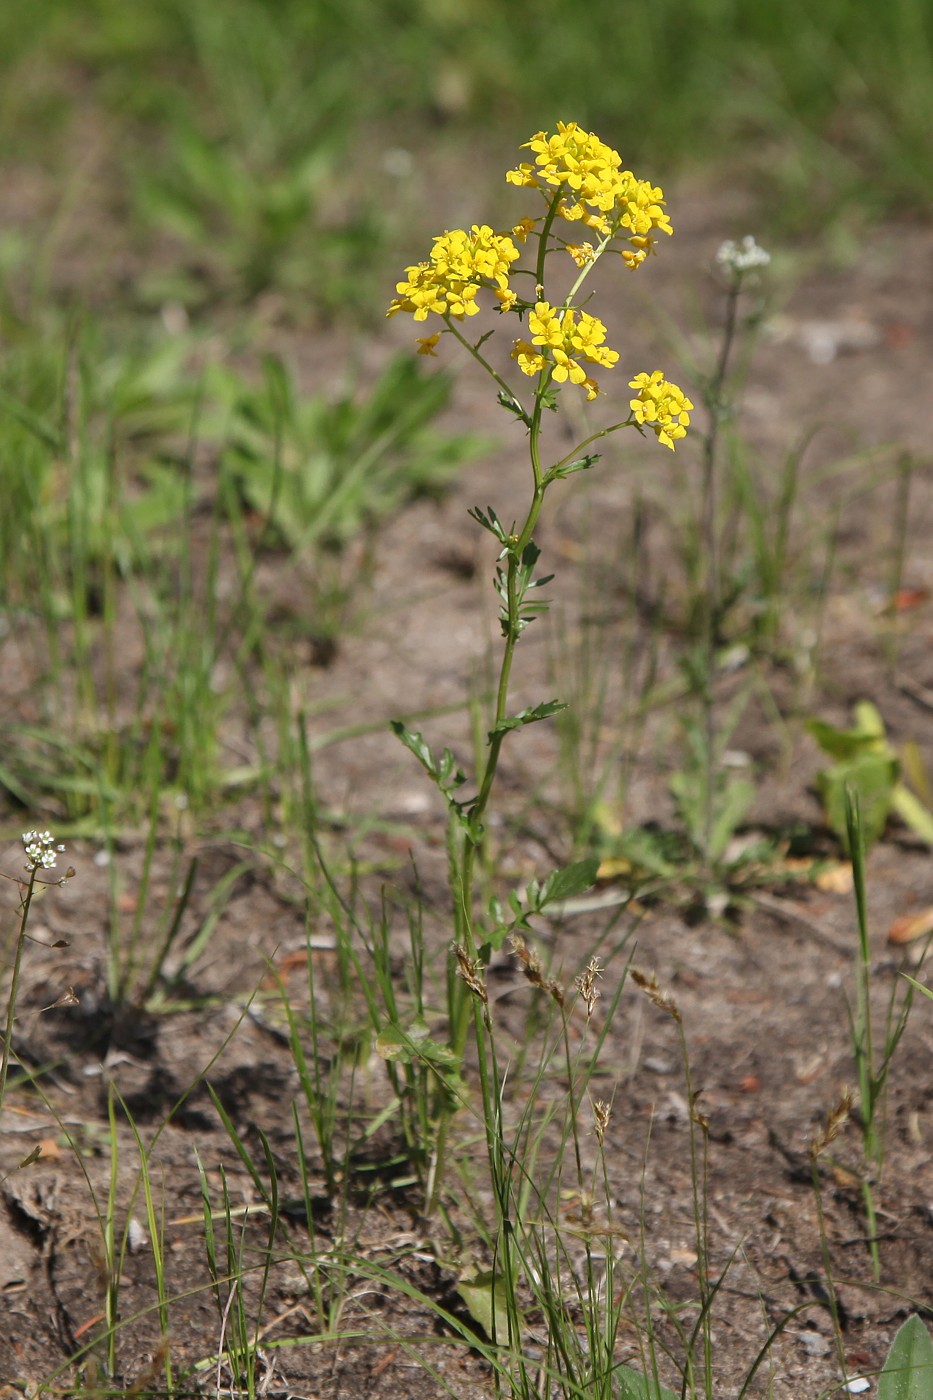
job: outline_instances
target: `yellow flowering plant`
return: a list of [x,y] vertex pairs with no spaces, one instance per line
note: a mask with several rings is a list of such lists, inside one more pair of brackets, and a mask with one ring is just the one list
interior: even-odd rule
[[[539,550],[533,538],[546,491],[553,483],[593,466],[599,455],[589,449],[598,440],[625,427],[652,432],[671,451],[686,434],[693,404],[659,369],[630,378],[627,416],[594,432],[549,467],[542,460],[543,410],[556,408],[563,389],[582,389],[589,401],[603,394],[594,372],[615,369],[621,354],[606,344],[607,327],[583,305],[584,286],[597,262],[608,252],[617,253],[628,270],[637,270],[654,253],[658,235],[673,233],[662,191],[624,168],[619,153],[575,123],[559,123],[555,134],[539,132],[525,145],[533,157],[506,173],[506,182],[539,198],[539,213],[525,214],[505,233],[483,224],[438,234],[427,259],[407,268],[386,315],[408,314],[432,332],[417,339],[418,354],[436,355],[442,338],[451,335],[494,380],[500,402],[527,430],[533,492],[523,524],[505,527],[492,508],[471,510],[472,517],[496,538],[500,551],[496,579],[504,644],[488,746],[473,796],[458,795],[467,780],[449,748],[437,757],[419,734],[396,721],[392,727],[442,792],[448,806],[455,935],[450,978],[448,1043],[443,1047],[393,1028],[388,1040],[393,1058],[437,1054],[436,1142],[427,1183],[427,1210],[435,1206],[442,1173],[448,1122],[458,1099],[457,1071],[466,1046],[471,1003],[480,1047],[492,1033],[482,979],[489,956],[549,903],[583,892],[594,880],[597,861],[583,860],[510,897],[508,911],[495,898],[483,918],[475,911],[474,876],[502,746],[508,734],[565,708],[552,700],[512,715],[507,710],[515,646],[524,628],[548,607],[539,591],[551,578],[535,576]],[[463,328],[485,305],[519,322],[524,334],[514,334],[510,357],[521,374],[534,382],[526,401],[492,365],[483,350],[492,330],[471,341]],[[552,256],[574,275],[570,289],[561,299],[547,294]],[[479,1054],[484,1101],[495,1102],[495,1056]],[[527,249],[532,267],[520,266]]]

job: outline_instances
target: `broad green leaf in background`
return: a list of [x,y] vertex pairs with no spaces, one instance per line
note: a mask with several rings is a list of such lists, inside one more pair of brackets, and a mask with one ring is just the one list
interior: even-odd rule
[[913,1315],[903,1324],[896,1335],[878,1381],[878,1400],[933,1400],[933,1343],[926,1328],[918,1316]]
[[680,1400],[674,1392],[652,1379],[647,1378],[629,1366],[621,1365],[615,1371],[619,1386],[618,1392],[619,1400]]
[[224,458],[249,506],[266,517],[284,544],[295,551],[317,546],[341,549],[367,527],[380,522],[412,498],[439,492],[464,462],[478,453],[485,444],[478,436],[447,433],[434,423],[449,400],[452,382],[450,374],[426,374],[411,356],[403,354],[391,359],[383,371],[358,390],[348,388],[334,400],[322,394],[302,394],[279,357],[266,356],[264,384],[258,389],[227,367],[212,366],[208,386],[213,399],[226,403],[229,416]]
[[857,793],[865,847],[873,845],[883,834],[898,782],[899,766],[896,755],[876,752],[864,752],[857,756],[839,762],[817,774],[817,786],[829,825],[848,850],[845,809],[846,791]]
[[[836,761],[817,775],[817,785],[829,825],[847,850],[846,793],[851,791],[858,800],[866,849],[882,836],[889,814],[894,813],[921,839],[933,846],[933,814],[922,799],[927,795],[929,784],[915,744],[907,743],[901,755],[888,739],[883,720],[877,708],[871,702],[861,701],[854,708],[855,726],[844,731],[817,719],[808,721],[806,727],[826,754]],[[915,792],[902,781],[902,769],[907,773]]]
[[505,1345],[509,1336],[509,1316],[505,1296],[508,1281],[503,1273],[475,1268],[462,1276],[455,1288],[475,1322],[479,1324],[489,1339]]

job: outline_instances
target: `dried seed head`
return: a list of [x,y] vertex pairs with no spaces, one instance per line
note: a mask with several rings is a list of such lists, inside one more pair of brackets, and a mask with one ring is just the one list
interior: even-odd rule
[[458,965],[457,974],[466,984],[469,988],[484,1004],[488,1004],[488,993],[482,977],[482,965],[478,959],[471,958],[463,946],[455,943],[454,950]]
[[511,933],[510,938],[510,950],[521,962],[524,975],[531,984],[551,996],[558,1006],[563,1007],[565,999],[564,990],[557,981],[545,977],[543,966],[537,954],[529,948],[519,933]]
[[579,977],[575,979],[575,984],[586,1007],[587,1018],[588,1022],[592,1016],[596,1003],[602,994],[596,985],[596,981],[602,974],[602,968],[596,958],[591,958],[584,973]]
[[487,1030],[491,1025],[488,1006],[488,992],[482,977],[483,966],[479,959],[471,958],[463,946],[455,943],[453,949],[457,962],[457,974],[465,983],[470,990],[481,1002],[483,1006],[483,1017]]
[[543,978],[543,968],[537,955],[533,950],[529,949],[523,937],[517,932],[513,932],[510,936],[509,941],[510,951],[522,964],[526,976],[538,986]]
[[598,1100],[593,1103],[594,1127],[595,1134],[599,1145],[603,1145],[605,1134],[611,1114],[611,1106],[603,1101]]
[[674,1019],[679,1025],[682,1021],[682,1016],[676,1002],[670,993],[661,990],[656,977],[654,973],[644,973],[632,967],[630,975],[636,984],[656,1006]]
[[846,1123],[853,1105],[853,1099],[850,1089],[843,1087],[838,1102],[828,1112],[825,1124],[811,1139],[808,1150],[811,1159],[814,1163],[836,1138]]
[[69,1006],[76,1006],[80,1004],[79,998],[76,993],[73,987],[70,987],[52,1003],[48,1006],[42,1008],[43,1013],[44,1012]]

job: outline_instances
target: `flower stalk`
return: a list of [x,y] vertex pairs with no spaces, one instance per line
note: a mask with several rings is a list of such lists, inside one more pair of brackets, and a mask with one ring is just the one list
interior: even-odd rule
[[[509,928],[477,914],[475,882],[505,736],[564,707],[554,700],[510,716],[509,699],[515,653],[523,631],[548,608],[539,591],[551,578],[534,575],[540,552],[534,539],[547,490],[556,482],[594,465],[599,455],[586,451],[593,443],[627,427],[652,432],[671,451],[686,434],[694,404],[657,369],[630,378],[629,415],[589,434],[574,451],[545,467],[542,439],[545,409],[554,410],[563,389],[582,389],[590,402],[604,395],[593,371],[614,369],[621,355],[606,343],[607,327],[579,301],[592,268],[610,251],[618,252],[625,268],[635,271],[654,253],[658,234],[673,233],[662,191],[624,168],[619,153],[574,123],[559,123],[555,134],[539,132],[526,145],[533,157],[505,174],[507,183],[535,194],[544,206],[540,216],[525,215],[505,234],[482,224],[437,235],[428,259],[408,267],[386,315],[409,314],[418,324],[437,316],[443,328],[418,340],[418,353],[434,356],[443,335],[452,335],[497,386],[499,402],[526,427],[531,491],[523,521],[506,528],[491,508],[469,512],[499,543],[496,583],[503,643],[487,750],[472,801],[458,798],[454,791],[465,780],[449,750],[435,758],[421,737],[397,722],[392,726],[433,778],[448,803],[450,868],[454,916],[454,952],[460,975],[449,975],[448,1042],[457,1064],[463,1062],[472,1018],[476,1034],[491,1167],[499,1157],[497,1067],[491,1051],[488,1003],[479,990],[491,952],[502,945]],[[520,374],[533,381],[533,402],[528,406],[481,350],[492,331],[472,343],[460,327],[481,311],[483,297],[490,293],[501,321],[516,317],[525,332],[514,336],[510,355]],[[449,1125],[457,1104],[441,1084],[436,1101],[437,1134],[427,1186],[426,1214],[432,1214],[442,1189]],[[577,270],[567,295],[548,298],[549,258],[570,259]],[[529,240],[535,245],[532,271],[516,267]],[[590,234],[592,241],[574,241],[562,231],[566,224]],[[533,282],[531,296],[519,291]]]
[[[57,856],[65,851],[64,845],[56,842],[50,831],[40,832],[33,830],[23,834],[22,840],[26,858],[25,872],[28,878],[21,884],[20,924],[16,939],[0,1057],[0,1111],[4,1102],[12,1044],[13,1030],[23,957],[32,902],[36,894],[37,879],[40,872],[52,870],[57,866]],[[75,873],[70,869],[56,882],[61,885]]]

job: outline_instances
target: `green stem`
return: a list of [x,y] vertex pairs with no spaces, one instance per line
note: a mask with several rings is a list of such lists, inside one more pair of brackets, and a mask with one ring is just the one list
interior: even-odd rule
[[[524,550],[531,541],[540,513],[547,484],[540,460],[540,437],[543,396],[549,373],[546,368],[539,376],[529,430],[529,450],[534,482],[532,499],[526,519],[518,535],[510,538],[507,555],[505,641],[497,687],[493,732],[477,798],[471,810],[471,832],[454,832],[454,839],[462,852],[458,870],[453,869],[455,889],[455,921],[458,938],[470,958],[476,958],[478,947],[474,919],[474,888],[476,861],[483,841],[483,824],[495,780],[505,732],[497,728],[506,717],[511,671],[520,630],[518,576]],[[485,1062],[485,1028],[473,995],[460,979],[455,978],[455,992],[451,1000],[450,1047],[458,1064],[463,1061],[473,1007],[481,1070],[481,1086],[486,1107],[487,1138],[489,1134],[489,1085]],[[435,1207],[443,1176],[452,1111],[447,1104],[441,1109],[432,1166],[427,1189],[426,1214],[430,1217]],[[481,363],[483,358],[466,345]],[[490,1138],[487,1144],[491,1154],[494,1146]],[[489,369],[497,383],[504,383]],[[455,329],[457,338],[466,343]]]
[[872,1262],[872,1274],[874,1282],[879,1282],[881,1275],[880,1255],[878,1245],[878,1227],[872,1185],[867,1176],[863,1174],[861,1186],[869,1240],[869,1249]]
[[555,478],[559,472],[572,461],[589,445],[623,428],[632,426],[633,420],[631,413],[628,418],[591,434],[574,447],[574,449],[550,468],[545,479],[546,483]]
[[450,316],[445,316],[445,321],[449,331],[479,365],[487,372],[507,398],[517,404],[524,415],[524,410],[508,382],[497,372],[481,353],[477,345],[472,345],[459,330]]
[[5,1093],[12,1042],[12,1036],[22,957],[26,939],[26,932],[30,908],[37,876],[37,867],[33,867],[30,872],[28,885],[22,901],[22,913],[14,957],[11,984],[7,1007],[6,1021],[0,1058],[0,1109],[2,1109]]
[[[458,824],[451,836],[451,873],[453,886],[455,927],[458,941],[472,960],[479,951],[474,916],[476,862],[484,840],[484,821],[493,790],[506,731],[499,728],[507,716],[510,681],[515,649],[522,630],[520,574],[524,553],[532,541],[547,487],[560,469],[573,459],[573,452],[546,472],[540,459],[541,418],[554,365],[546,363],[537,377],[533,412],[528,417],[511,388],[480,352],[479,345],[471,345],[448,315],[445,319],[448,330],[495,382],[504,395],[521,410],[528,429],[533,492],[526,518],[518,533],[510,536],[506,547],[504,644],[497,686],[493,728],[476,798],[470,810],[470,830],[464,831]],[[497,1091],[486,1060],[490,1032],[476,997],[458,977],[451,978],[449,1044],[458,1065],[464,1058],[472,1013],[476,1031],[490,1164],[494,1168],[502,1147],[498,1116],[499,1106],[489,1100]],[[436,1205],[444,1170],[452,1108],[446,1100],[441,1103],[433,1160],[427,1187],[426,1214],[430,1217]],[[560,188],[551,199],[539,237],[536,265],[536,296],[542,294],[548,238],[564,191]],[[570,306],[586,276],[611,239],[611,234],[600,243],[592,261],[581,270],[564,305]],[[575,452],[628,424],[622,421],[590,435]]]
[[716,651],[720,621],[720,565],[716,515],[717,508],[716,465],[720,427],[726,412],[724,393],[730,359],[736,336],[741,279],[736,276],[730,284],[727,298],[725,326],[716,367],[705,394],[710,423],[703,444],[703,480],[701,514],[701,527],[705,557],[702,630],[704,660],[701,696],[704,738],[703,849],[701,853],[705,880],[713,879],[711,848],[715,817],[717,758],[713,687]]

